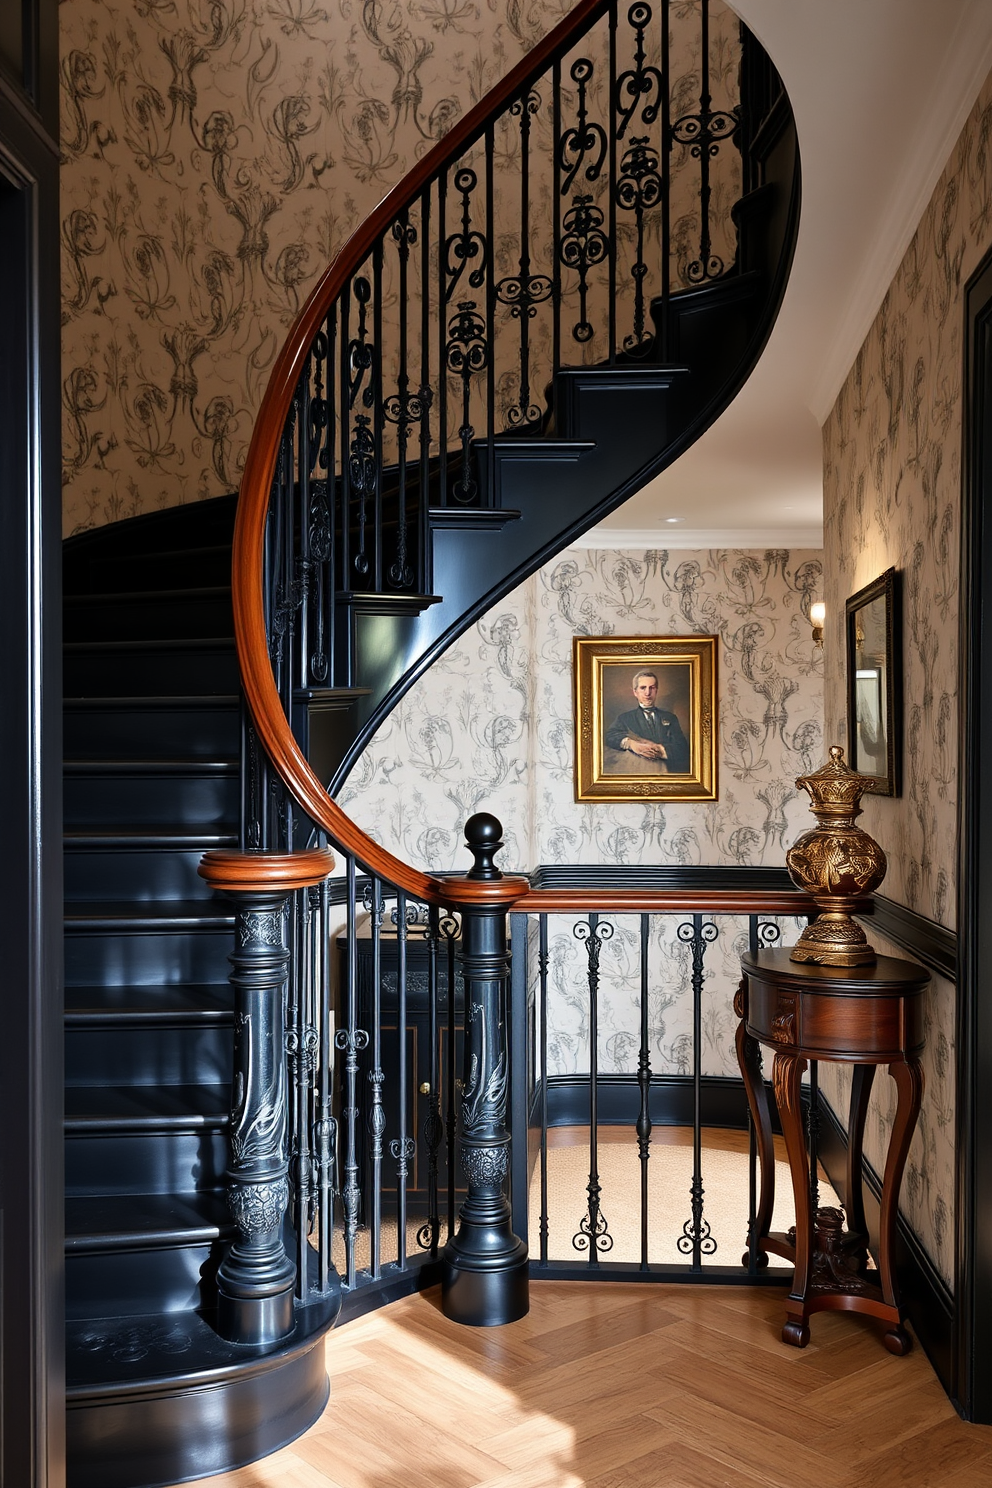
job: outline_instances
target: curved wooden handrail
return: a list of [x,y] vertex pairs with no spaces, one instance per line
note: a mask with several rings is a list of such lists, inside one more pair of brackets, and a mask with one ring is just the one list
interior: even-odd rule
[[278,775],[306,814],[368,868],[410,894],[429,903],[447,903],[441,883],[411,867],[372,840],[329,797],[296,742],[278,694],[269,657],[263,598],[263,564],[266,518],[278,452],[294,392],[314,338],[327,313],[382,234],[446,166],[465,152],[495,117],[560,55],[566,52],[579,33],[609,9],[610,0],[579,0],[573,11],[513,68],[500,84],[464,116],[383,199],[349,239],[315,287],[291,329],[274,368],[256,420],[240,487],[232,557],[232,594],[235,636],[245,695],[261,741]]

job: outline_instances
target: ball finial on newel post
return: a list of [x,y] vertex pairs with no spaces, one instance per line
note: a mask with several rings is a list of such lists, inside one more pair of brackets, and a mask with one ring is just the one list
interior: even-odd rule
[[495,855],[504,845],[502,838],[502,824],[494,815],[481,811],[469,818],[465,825],[466,845],[476,861],[466,875],[469,880],[487,880],[500,879],[503,875],[493,860]]

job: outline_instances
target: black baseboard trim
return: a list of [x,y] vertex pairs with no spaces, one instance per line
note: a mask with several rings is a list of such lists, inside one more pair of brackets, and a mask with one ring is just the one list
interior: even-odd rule
[[860,916],[869,932],[874,928],[895,944],[913,956],[930,970],[950,981],[956,981],[958,968],[958,938],[955,932],[905,906],[883,896],[875,895],[871,916]]
[[[700,1092],[701,1124],[705,1127],[720,1127],[741,1130],[747,1129],[747,1101],[742,1080],[738,1077],[711,1077],[702,1078]],[[589,1075],[569,1075],[548,1077],[548,1127],[584,1127],[589,1125]],[[687,1076],[656,1077],[652,1080],[649,1103],[652,1125],[689,1127],[693,1125],[694,1087],[692,1078]],[[599,1075],[597,1082],[598,1121],[600,1125],[634,1126],[640,1109],[640,1092],[634,1075]],[[530,1127],[540,1126],[539,1087],[531,1106]],[[777,1114],[773,1108],[773,1129],[780,1131]]]
[[[956,1408],[960,1409],[955,1394],[956,1305],[954,1296],[904,1219],[898,1216],[896,1241],[896,1266],[906,1314],[943,1387]],[[818,1156],[842,1202],[846,1205],[847,1131],[821,1096]],[[871,1164],[864,1162],[865,1212],[873,1246],[877,1247],[881,1182]]]
[[791,1284],[793,1273],[792,1267],[762,1270],[750,1275],[744,1265],[736,1266],[705,1264],[700,1271],[692,1272],[687,1264],[651,1264],[645,1268],[636,1263],[607,1262],[600,1265],[555,1261],[542,1263],[532,1255],[529,1262],[529,1277],[531,1281],[571,1281],[575,1282],[602,1281],[626,1283],[653,1283],[761,1287],[783,1287]]
[[364,1316],[402,1298],[440,1284],[442,1277],[442,1264],[440,1260],[432,1261],[426,1258],[418,1264],[414,1263],[401,1273],[395,1273],[395,1267],[386,1265],[383,1276],[377,1281],[367,1283],[350,1290],[343,1284],[341,1290],[342,1302],[338,1325]]

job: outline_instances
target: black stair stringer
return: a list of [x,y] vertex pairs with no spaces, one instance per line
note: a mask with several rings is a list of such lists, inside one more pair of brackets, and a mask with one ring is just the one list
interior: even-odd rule
[[241,728],[230,599],[230,552],[235,503],[229,496],[199,506],[140,517],[72,539],[65,545],[65,929],[67,1488],[147,1488],[212,1474],[250,1462],[293,1439],[319,1415],[329,1393],[320,1339],[337,1317],[341,1297],[311,1290],[296,1308],[294,1332],[274,1349],[252,1349],[222,1340],[213,1325],[214,1277],[233,1228],[226,1198],[234,1016],[228,973],[235,925],[231,905],[211,893],[195,870],[202,850],[238,843]]

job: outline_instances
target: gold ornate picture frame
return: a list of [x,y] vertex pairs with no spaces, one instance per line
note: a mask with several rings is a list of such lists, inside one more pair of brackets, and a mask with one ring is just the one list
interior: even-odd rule
[[626,800],[709,801],[718,799],[717,764],[717,636],[573,638],[573,701],[575,724],[575,797],[577,801],[622,801]]

